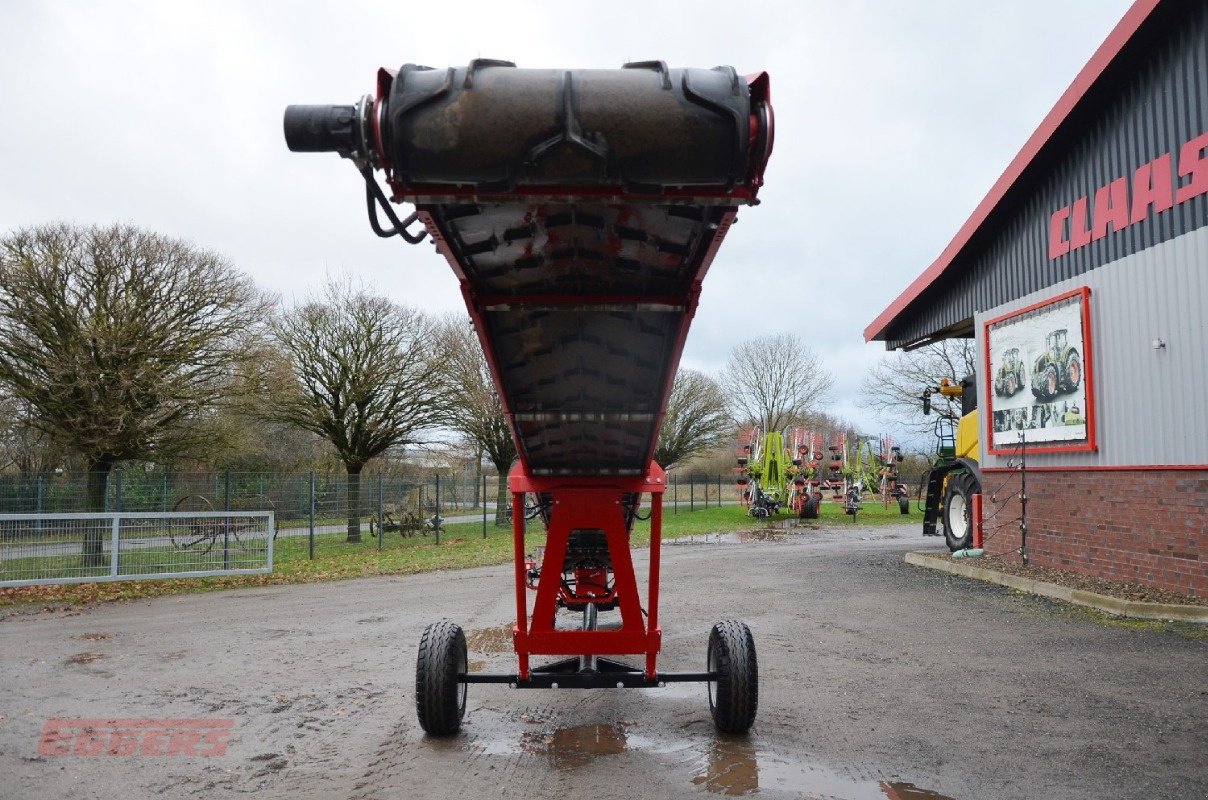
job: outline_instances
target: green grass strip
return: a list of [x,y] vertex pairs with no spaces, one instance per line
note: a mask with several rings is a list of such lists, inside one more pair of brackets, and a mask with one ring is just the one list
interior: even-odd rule
[[[0,589],[0,607],[30,604],[73,605],[271,585],[296,584],[505,564],[513,558],[511,529],[488,524],[488,536],[483,539],[481,522],[446,525],[438,547],[432,534],[406,536],[389,532],[381,545],[364,524],[361,543],[347,543],[345,531],[316,535],[315,559],[309,559],[309,536],[279,536],[276,541],[274,571],[269,574],[180,579],[151,579],[95,583],[32,586]],[[790,512],[763,522],[748,516],[744,507],[731,505],[690,511],[682,501],[678,512],[668,506],[663,513],[663,539],[669,539],[704,534],[777,527],[796,519]],[[204,556],[174,548],[156,548],[123,554],[123,571],[133,572],[157,565],[197,564],[199,557],[221,566],[222,556],[220,544]],[[903,517],[894,503],[887,509],[879,502],[867,502],[856,518],[859,524],[884,524],[910,521],[922,524],[918,512]],[[823,503],[821,520],[800,524],[836,527],[853,524],[838,503]],[[650,521],[637,521],[630,540],[636,548],[650,544]],[[531,554],[546,538],[539,522],[530,522],[525,547]],[[8,573],[34,568],[38,557],[4,562]],[[66,557],[58,556],[53,558],[61,565]],[[94,571],[108,575],[108,567]]]

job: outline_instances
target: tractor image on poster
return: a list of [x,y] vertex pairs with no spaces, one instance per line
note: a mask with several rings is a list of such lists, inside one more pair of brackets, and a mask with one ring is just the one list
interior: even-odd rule
[[1051,331],[1046,337],[1046,347],[1035,360],[1032,371],[1032,393],[1042,401],[1050,401],[1059,394],[1075,391],[1080,385],[1082,377],[1082,364],[1078,351],[1067,344],[1068,328]]
[[[754,722],[759,698],[755,641],[746,623],[728,618],[712,626],[701,671],[661,671],[659,599],[662,507],[667,477],[652,456],[704,277],[742,206],[755,205],[774,141],[768,74],[739,75],[733,68],[679,69],[660,61],[635,62],[618,69],[522,69],[510,62],[477,58],[466,66],[437,69],[412,64],[378,72],[376,92],[348,105],[289,106],[284,118],[286,144],[294,152],[337,153],[359,171],[370,224],[375,234],[416,243],[428,238],[453,272],[486,358],[519,457],[507,480],[515,510],[534,497],[533,527],[544,527],[540,556],[526,552],[529,513],[512,513],[515,672],[470,671],[465,632],[449,619],[431,623],[418,642],[415,690],[417,720],[428,735],[451,736],[462,727],[469,684],[496,683],[519,689],[653,688],[672,682],[704,682],[713,724],[724,733],[745,733]],[[649,549],[632,550],[629,537],[637,519],[649,520]],[[641,592],[633,561],[648,558],[648,577]],[[400,216],[391,203],[413,203],[413,212]]]
[[1024,364],[1018,348],[1010,348],[1003,354],[1002,361],[995,376],[993,385],[995,394],[1001,397],[1010,397],[1024,388]]

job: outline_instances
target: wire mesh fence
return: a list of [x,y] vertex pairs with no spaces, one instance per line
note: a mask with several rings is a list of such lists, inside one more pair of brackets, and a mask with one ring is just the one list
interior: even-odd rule
[[274,535],[273,514],[269,511],[147,512],[130,511],[103,513],[0,514],[0,586],[106,581],[128,579],[263,573],[272,571]]
[[[182,473],[125,469],[112,472],[104,483],[104,497],[88,499],[88,474],[0,475],[0,514],[40,515],[43,527],[68,525],[63,515],[90,513],[96,525],[99,514],[120,514],[132,520],[131,512],[192,515],[199,520],[220,512],[272,512],[275,524],[276,560],[310,559],[370,549],[382,550],[438,544],[451,538],[510,536],[509,494],[499,495],[499,477],[492,475],[429,473],[347,475],[315,472],[282,474],[237,472]],[[678,514],[739,501],[732,476],[670,474],[664,502],[665,513]],[[232,551],[206,536],[192,545],[185,534],[164,533],[176,551],[171,562],[180,564],[191,554],[202,571],[210,569],[216,554],[225,554],[229,565]],[[86,537],[82,530],[61,534],[62,547],[55,552],[55,541],[40,542],[40,555],[74,563],[80,578],[106,574],[109,564],[85,566],[79,543]],[[29,545],[11,529],[0,527],[0,551],[17,553]],[[133,553],[140,545],[126,547]],[[74,536],[75,546],[65,543]]]

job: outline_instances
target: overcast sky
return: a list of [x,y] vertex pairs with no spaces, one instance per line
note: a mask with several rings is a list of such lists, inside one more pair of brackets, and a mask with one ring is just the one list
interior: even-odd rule
[[732,64],[741,73],[770,72],[777,131],[759,207],[743,209],[711,269],[684,356],[684,365],[715,375],[739,340],[782,331],[798,332],[837,377],[831,411],[870,433],[895,430],[855,406],[861,379],[885,352],[881,344],[863,344],[862,330],[936,258],[1131,3],[1127,0],[803,0],[799,2],[523,2],[270,2],[207,0],[36,2],[0,0],[0,233],[53,220],[85,224],[131,223],[221,252],[264,287],[291,299],[316,290],[329,274],[350,273],[399,302],[437,312],[464,309],[453,274],[427,243],[416,247],[374,237],[365,220],[362,183],[350,163],[333,155],[289,154],[283,142],[280,117],[289,103],[348,103],[373,90],[376,69],[412,62],[443,68],[479,57],[513,60],[523,67],[617,67],[629,60],[663,59],[672,67]]

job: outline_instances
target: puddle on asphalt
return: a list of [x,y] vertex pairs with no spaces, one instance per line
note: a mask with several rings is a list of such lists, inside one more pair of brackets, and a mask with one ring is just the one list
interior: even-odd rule
[[507,624],[490,628],[467,631],[466,636],[468,650],[473,653],[500,653],[513,652],[513,624]]
[[953,800],[949,797],[934,792],[918,788],[913,783],[893,782],[882,782],[882,788],[889,800]]
[[664,544],[668,546],[702,544],[742,544],[756,542],[779,542],[788,541],[792,533],[789,529],[769,528],[741,531],[720,532],[705,534],[701,534],[667,540]]
[[747,794],[756,791],[759,787],[759,777],[758,764],[754,747],[748,742],[736,740],[717,740],[710,745],[703,764],[698,765],[697,772],[692,779],[693,784],[702,785],[711,792],[735,796]]
[[881,782],[859,779],[824,766],[787,759],[784,755],[760,752],[749,739],[715,738],[707,747],[702,757],[698,759],[692,783],[703,786],[712,793],[734,796],[749,795],[761,789],[809,793],[808,797],[830,797],[848,800],[899,800],[885,793]]
[[[845,800],[953,800],[948,797],[907,783],[878,780],[869,775],[870,770],[859,770],[863,775],[853,775],[818,764],[805,763],[780,753],[761,751],[752,739],[711,736],[695,739],[659,736],[653,739],[631,731],[629,723],[600,723],[534,730],[532,725],[544,723],[539,717],[520,715],[529,725],[515,726],[507,716],[488,721],[481,717],[495,713],[480,708],[469,726],[469,747],[487,756],[513,756],[517,753],[541,759],[549,768],[561,771],[577,771],[595,760],[631,753],[672,761],[661,768],[664,772],[678,764],[686,767],[686,780],[712,793],[729,796],[745,796],[764,790],[788,791],[807,797],[841,798]],[[477,735],[475,730],[501,732],[510,730],[502,739]]]
[[843,798],[847,800],[952,800],[942,795],[920,789],[909,783],[860,780],[823,766],[791,761],[778,754],[759,753],[749,740],[718,738],[711,743],[692,780],[694,784],[703,786],[712,793],[734,796],[756,793],[760,788],[804,792],[810,797]]
[[585,765],[596,757],[620,754],[628,749],[628,741],[624,728],[615,724],[597,724],[560,728],[550,733],[538,731],[527,731],[522,734],[520,748],[523,752],[545,756],[552,768],[561,770],[574,769]]

